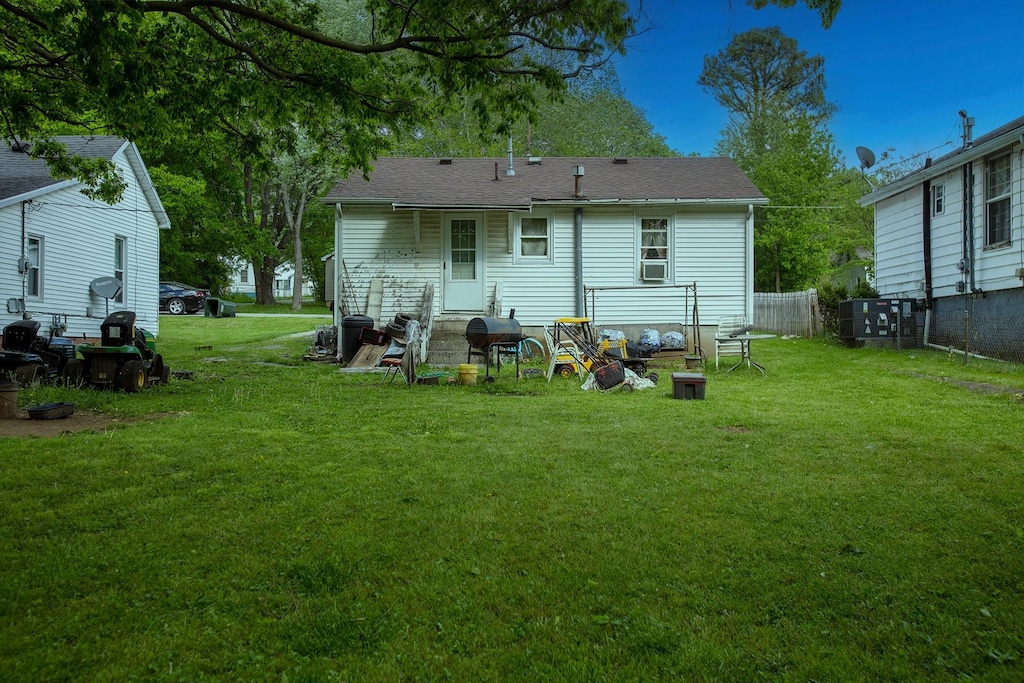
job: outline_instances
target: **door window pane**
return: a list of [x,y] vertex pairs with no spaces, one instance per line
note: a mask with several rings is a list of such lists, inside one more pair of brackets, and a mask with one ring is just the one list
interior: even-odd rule
[[476,264],[476,221],[472,219],[459,219],[451,221],[451,248],[452,280],[472,280],[476,278],[475,268]]

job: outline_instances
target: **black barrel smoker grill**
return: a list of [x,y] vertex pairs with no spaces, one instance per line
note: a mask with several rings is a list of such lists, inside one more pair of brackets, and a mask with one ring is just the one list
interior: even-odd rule
[[515,357],[516,377],[519,377],[519,343],[525,338],[520,323],[514,319],[515,309],[512,309],[508,318],[478,317],[469,321],[466,329],[465,336],[469,344],[467,363],[475,356],[483,356],[485,360],[485,381],[493,381],[490,375],[491,360],[493,355],[496,366],[496,372],[500,372],[502,355],[510,355]]

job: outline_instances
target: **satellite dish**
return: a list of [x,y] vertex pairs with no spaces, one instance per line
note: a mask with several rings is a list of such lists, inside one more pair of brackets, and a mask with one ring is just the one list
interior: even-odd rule
[[114,277],[101,277],[93,280],[90,284],[91,291],[101,297],[107,299],[114,299],[122,289],[122,282],[118,279]]
[[857,156],[861,163],[861,169],[870,169],[875,163],[875,154],[869,149],[859,145],[856,149]]

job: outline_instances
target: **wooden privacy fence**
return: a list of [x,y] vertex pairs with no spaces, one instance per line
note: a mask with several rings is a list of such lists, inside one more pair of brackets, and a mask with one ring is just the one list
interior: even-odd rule
[[821,313],[815,288],[800,292],[778,293],[754,292],[754,310],[753,323],[757,330],[771,332],[782,335],[814,336],[822,333]]

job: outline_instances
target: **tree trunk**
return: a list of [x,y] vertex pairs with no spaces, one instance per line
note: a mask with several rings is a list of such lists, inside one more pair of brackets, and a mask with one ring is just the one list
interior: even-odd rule
[[303,269],[303,260],[301,234],[301,230],[306,198],[305,191],[300,194],[298,205],[294,211],[291,204],[291,197],[286,188],[282,186],[282,191],[285,213],[292,234],[294,271],[291,310],[300,311],[302,307]]
[[[776,293],[782,293],[781,276],[781,266],[776,265],[775,276],[775,289]],[[781,246],[778,244],[775,245],[776,259],[775,258],[776,264],[780,264],[781,254]]]
[[295,229],[293,235],[294,257],[294,268],[293,289],[291,306],[291,310],[296,311],[301,311],[302,307],[303,273],[303,260],[301,238],[300,230]]
[[256,293],[256,299],[255,303],[259,305],[276,305],[277,303],[274,293],[274,283],[276,275],[276,268],[278,264],[275,259],[266,257],[253,261],[254,281]]

